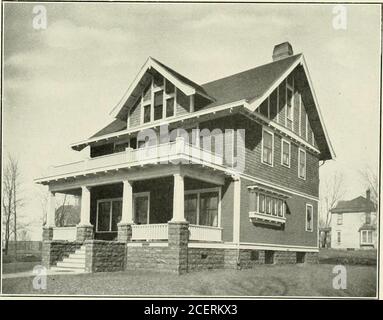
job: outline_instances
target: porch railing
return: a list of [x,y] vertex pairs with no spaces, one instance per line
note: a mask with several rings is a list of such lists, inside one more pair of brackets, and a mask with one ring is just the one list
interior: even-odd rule
[[[191,144],[187,143],[181,138],[177,138],[177,141],[134,149],[128,148],[124,151],[74,162],[51,167],[49,171],[49,177],[65,175],[72,175],[81,174],[87,171],[97,171],[148,164],[161,163],[171,163],[174,161],[185,163],[200,163],[206,165],[211,165],[220,166],[224,165],[223,156],[218,153],[214,153]],[[39,179],[44,181],[44,178]]]
[[72,227],[54,227],[53,230],[53,240],[60,240],[75,241],[77,232],[76,226]]
[[168,224],[166,223],[164,224],[148,224],[136,225],[132,225],[132,240],[164,240],[168,239]]
[[216,227],[197,225],[190,224],[189,227],[189,234],[190,232],[189,240],[207,241],[211,241],[215,242],[218,241],[222,241],[222,228]]

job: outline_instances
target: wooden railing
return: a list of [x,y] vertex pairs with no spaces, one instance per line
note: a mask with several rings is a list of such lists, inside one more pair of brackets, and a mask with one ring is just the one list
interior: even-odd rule
[[75,241],[76,239],[77,230],[76,226],[72,227],[54,227],[53,230],[53,240],[60,240]]
[[164,224],[150,224],[132,225],[132,240],[164,240],[168,239],[168,224],[166,223]]
[[[222,155],[213,153],[209,151],[187,143],[182,138],[178,138],[173,142],[150,146],[137,149],[128,148],[124,151],[65,164],[52,167],[49,170],[49,177],[73,175],[81,174],[88,171],[93,172],[112,169],[158,163],[199,163],[207,165],[214,165],[222,166],[224,163]],[[44,178],[40,178],[39,180],[44,180]]]
[[189,240],[207,241],[211,241],[215,242],[218,241],[222,241],[222,228],[216,227],[197,225],[190,224],[189,227],[189,234],[190,232]]

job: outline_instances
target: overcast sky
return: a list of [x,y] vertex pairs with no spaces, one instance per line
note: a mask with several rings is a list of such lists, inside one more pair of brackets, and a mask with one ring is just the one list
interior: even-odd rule
[[[356,197],[365,191],[358,172],[367,166],[378,168],[379,100],[380,8],[376,5],[347,5],[347,30],[335,30],[333,26],[333,5],[183,4],[147,4],[77,3],[45,4],[49,21],[46,30],[32,29],[33,4],[6,3],[4,13],[4,58],[3,143],[4,151],[18,157],[22,174],[25,203],[22,214],[32,220],[41,216],[41,206],[38,195],[41,188],[33,184],[33,179],[41,176],[48,166],[76,160],[82,155],[69,149],[69,144],[86,138],[110,121],[109,112],[118,102],[148,56],[153,56],[199,84],[270,62],[273,46],[286,40],[291,43],[295,53],[304,53],[328,131],[337,156],[336,160],[327,162],[319,171],[322,182],[338,170],[346,176],[347,198]],[[33,235],[34,240],[40,237],[41,229],[35,227]]]

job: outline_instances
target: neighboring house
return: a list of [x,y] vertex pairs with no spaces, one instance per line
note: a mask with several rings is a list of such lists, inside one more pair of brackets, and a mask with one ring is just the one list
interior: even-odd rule
[[[180,273],[198,269],[250,267],[258,263],[277,263],[316,262],[318,250],[318,211],[319,161],[332,159],[334,154],[323,122],[303,54],[293,54],[292,46],[286,42],[274,47],[273,62],[201,85],[194,82],[153,58],[148,58],[119,104],[112,111],[113,121],[90,138],[71,145],[73,150],[89,149],[89,158],[82,161],[54,167],[48,176],[35,180],[50,187],[52,209],[56,192],[81,196],[81,220],[76,230],[63,232],[60,228],[55,227],[51,209],[43,235],[45,248],[43,260],[46,266],[56,265],[62,267],[75,266],[75,257],[79,268],[88,271],[101,271],[142,268],[174,271]],[[173,133],[166,137],[167,129]]]
[[334,209],[331,210],[332,215],[331,224],[331,247],[335,249],[367,249],[376,248],[376,206],[370,199],[370,190],[366,190],[366,197],[360,196],[354,199],[347,201],[339,201]]

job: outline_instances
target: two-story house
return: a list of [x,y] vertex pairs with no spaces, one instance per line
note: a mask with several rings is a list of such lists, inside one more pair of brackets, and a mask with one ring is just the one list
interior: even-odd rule
[[[332,159],[334,155],[324,124],[303,54],[294,54],[290,44],[286,42],[274,47],[271,63],[200,85],[151,57],[144,64],[118,105],[112,111],[113,121],[91,137],[71,145],[74,150],[89,149],[89,158],[80,161],[53,167],[49,175],[35,181],[49,187],[51,208],[43,232],[44,243],[43,260],[47,267],[76,268],[90,272],[145,268],[174,271],[180,273],[192,270],[218,268],[246,268],[262,263],[316,262],[318,250],[318,210],[319,162]],[[54,225],[55,193],[63,193],[81,196],[81,222],[74,228],[59,228]]]
[[331,247],[335,249],[371,249],[376,248],[376,206],[370,199],[370,190],[366,190],[366,197],[360,196],[354,199],[347,201],[339,201],[334,209],[331,210],[332,217],[331,222]]

